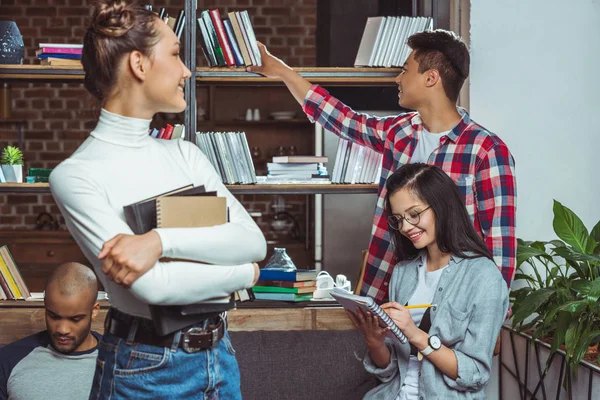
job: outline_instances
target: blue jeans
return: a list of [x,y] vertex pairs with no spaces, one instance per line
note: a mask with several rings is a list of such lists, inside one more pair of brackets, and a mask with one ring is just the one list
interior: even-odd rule
[[99,344],[99,350],[93,384],[89,400],[101,399],[133,399],[137,400],[148,399],[164,399],[241,400],[239,369],[228,331],[216,347],[193,353],[187,353],[178,347],[181,331],[174,335],[172,348],[133,343],[128,345],[124,339],[106,332]]

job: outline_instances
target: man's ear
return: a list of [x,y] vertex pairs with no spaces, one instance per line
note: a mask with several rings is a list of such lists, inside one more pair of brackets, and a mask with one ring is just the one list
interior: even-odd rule
[[143,81],[147,78],[146,77],[148,66],[148,58],[139,51],[132,51],[129,55],[129,66],[131,70],[133,75],[140,80]]
[[437,69],[431,69],[425,72],[425,81],[426,87],[431,87],[435,86],[436,83],[441,80],[439,72]]
[[98,315],[100,310],[100,306],[99,302],[95,302],[92,312],[92,317],[91,315],[92,320],[95,320]]

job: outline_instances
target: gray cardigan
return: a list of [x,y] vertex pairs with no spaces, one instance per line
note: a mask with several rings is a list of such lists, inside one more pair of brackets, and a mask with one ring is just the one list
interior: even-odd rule
[[[458,378],[454,380],[444,375],[424,356],[419,377],[419,399],[485,399],[485,386],[490,376],[493,350],[508,308],[508,292],[506,284],[494,262],[486,258],[466,259],[452,256],[439,281],[438,288],[432,303],[438,305],[430,310],[432,323],[429,333],[439,336],[443,344],[455,352],[458,363]],[[368,352],[364,359],[363,363],[367,371],[377,376],[381,383],[365,395],[364,399],[373,400],[391,400],[396,399],[406,375],[410,353],[410,345],[386,338],[386,343],[391,353],[391,363],[382,369],[375,366]],[[423,263],[422,254],[413,260],[397,264],[393,271],[390,283],[390,300],[404,305],[411,297],[417,286],[418,280],[418,269]]]

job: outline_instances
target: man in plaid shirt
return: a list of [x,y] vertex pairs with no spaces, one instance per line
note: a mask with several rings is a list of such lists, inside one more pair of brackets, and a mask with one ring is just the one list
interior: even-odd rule
[[440,167],[457,183],[477,232],[482,236],[509,287],[515,272],[516,256],[516,183],[513,157],[501,139],[473,121],[465,110],[456,107],[459,92],[469,73],[469,54],[466,45],[452,32],[437,30],[414,34],[408,40],[408,44],[413,50],[395,81],[399,90],[399,105],[416,111],[391,117],[379,118],[357,113],[333,97],[324,89],[307,81],[278,59],[273,56],[259,43],[263,66],[247,68],[263,75],[282,79],[310,119],[342,137],[383,153],[383,162],[370,244],[361,294],[373,297],[380,304],[388,299],[388,286],[395,260],[394,250],[388,230],[384,206],[386,179],[403,164],[422,162]]

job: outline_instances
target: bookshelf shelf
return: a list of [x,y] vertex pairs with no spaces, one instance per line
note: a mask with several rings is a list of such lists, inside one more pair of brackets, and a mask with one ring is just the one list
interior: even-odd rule
[[61,66],[61,67],[38,65],[9,65],[0,65],[0,79],[18,81],[54,81],[58,80],[63,81],[79,81],[84,79],[84,73],[82,67]]
[[308,119],[304,118],[305,119],[282,119],[280,120],[268,119],[257,121],[236,120],[224,121],[199,121],[197,125],[199,129],[212,126],[216,127],[239,126],[260,126],[283,125],[308,125],[312,123]]
[[[313,83],[349,86],[361,86],[365,85],[370,86],[393,86],[397,84],[394,81],[400,70],[395,68],[336,68],[325,67],[321,68],[294,68],[295,71]],[[244,68],[220,68],[198,68],[196,71],[196,81],[201,84],[224,85],[247,84],[268,85],[283,85],[280,79],[267,78],[259,74],[255,73],[246,72]]]
[[[257,184],[253,185],[225,185],[233,194],[334,194],[338,193],[353,194],[365,194],[377,192],[377,185],[371,184]],[[0,193],[49,193],[50,191],[48,183],[0,183]]]
[[[400,70],[393,68],[293,68],[298,72],[313,83],[350,86],[372,85],[391,86],[395,85],[394,80]],[[84,72],[81,66],[49,66],[33,65],[0,65],[0,79],[13,80],[42,80],[78,81],[84,79]],[[258,84],[263,85],[267,84],[284,85],[279,79],[266,78],[259,74],[246,72],[243,68],[197,68],[196,73],[196,81],[201,84],[225,85],[240,84]]]

